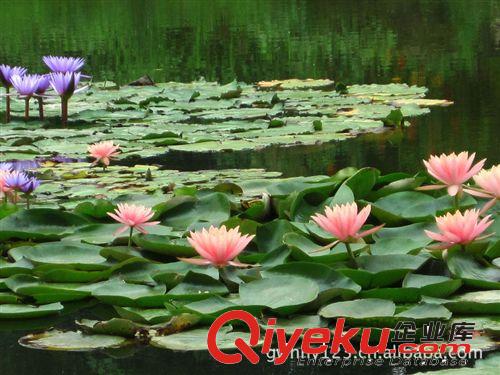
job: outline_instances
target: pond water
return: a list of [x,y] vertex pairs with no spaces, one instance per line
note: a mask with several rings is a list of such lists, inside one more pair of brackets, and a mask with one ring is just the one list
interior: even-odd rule
[[347,165],[377,167],[385,171],[400,170],[413,172],[421,167],[421,159],[432,153],[467,150],[474,151],[496,164],[500,159],[497,147],[500,131],[498,120],[500,96],[500,3],[496,1],[327,1],[193,1],[127,1],[123,0],[81,1],[19,1],[2,3],[1,21],[3,38],[0,47],[0,61],[26,65],[42,72],[43,67],[40,57],[45,54],[83,55],[88,61],[87,71],[98,80],[108,79],[125,84],[147,73],[156,81],[191,81],[203,77],[225,83],[236,79],[247,82],[284,78],[330,78],[347,83],[379,83],[402,82],[429,87],[429,98],[446,98],[455,101],[455,105],[447,108],[434,108],[430,114],[413,121],[414,126],[404,131],[394,131],[379,135],[367,135],[351,141],[318,146],[307,146],[207,156],[178,157],[165,160],[167,166],[185,169],[263,167],[293,175],[329,173]]
[[[481,0],[473,1],[328,1],[242,1],[233,0],[221,1],[135,1],[131,0],[71,1],[62,0],[40,1],[2,1],[0,61],[12,64],[24,64],[42,72],[41,56],[47,54],[83,55],[88,61],[87,70],[97,80],[111,80],[124,84],[148,73],[156,81],[190,81],[203,77],[224,83],[236,79],[247,82],[284,78],[331,78],[348,84],[404,82],[429,87],[428,97],[452,99],[456,104],[446,108],[433,108],[430,114],[419,118],[410,128],[362,136],[352,140],[324,145],[266,149],[258,152],[247,152],[198,157],[178,157],[164,162],[168,166],[183,169],[261,167],[294,175],[331,173],[345,166],[374,166],[386,171],[415,171],[421,167],[421,159],[432,153],[467,150],[489,159],[490,164],[500,162],[498,150],[500,134],[498,119],[500,96],[500,2]],[[33,351],[19,347],[16,342],[20,333],[6,327],[0,337],[0,374],[45,373],[90,373],[124,374],[157,372],[181,374],[203,367],[206,373],[231,373],[235,369],[218,366],[206,356],[171,353],[149,349],[122,359],[99,354],[51,353]],[[271,372],[270,367],[241,366],[242,373]],[[280,372],[306,372],[292,366],[279,369]],[[344,373],[357,373],[356,368]]]

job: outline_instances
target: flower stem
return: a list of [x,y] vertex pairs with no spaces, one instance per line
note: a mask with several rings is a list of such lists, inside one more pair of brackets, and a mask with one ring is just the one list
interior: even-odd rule
[[10,98],[9,94],[10,88],[8,87],[6,87],[6,95],[7,93],[6,100],[6,108],[5,119],[5,123],[9,123],[11,119],[10,114]]
[[29,121],[29,112],[30,108],[29,107],[29,102],[30,98],[29,96],[25,98],[25,104],[24,119],[25,121]]
[[132,240],[133,228],[134,227],[130,227],[129,237],[128,242],[128,247],[131,247]]
[[14,205],[16,205],[17,207],[18,195],[16,190],[14,190],[13,197],[13,201]]
[[30,195],[28,195],[30,194],[26,195],[26,208],[29,209],[30,209]]
[[352,266],[357,269],[359,267],[357,263],[353,252],[351,248],[350,243],[346,242],[345,243],[345,244],[348,254],[351,259]]
[[63,127],[67,127],[68,113],[68,100],[69,99],[61,98],[61,119]]
[[43,97],[38,97],[38,104],[39,118],[40,120],[44,120],[44,112],[43,101]]
[[459,204],[460,200],[458,192],[454,197],[454,207],[455,211],[459,211],[460,206]]

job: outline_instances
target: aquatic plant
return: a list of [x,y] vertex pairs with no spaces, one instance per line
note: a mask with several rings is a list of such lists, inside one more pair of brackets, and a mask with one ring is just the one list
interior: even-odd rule
[[245,248],[255,236],[253,235],[242,235],[239,230],[239,226],[228,230],[224,224],[219,228],[211,226],[208,230],[204,228],[200,231],[194,232],[190,232],[188,240],[191,245],[202,258],[179,258],[179,260],[196,265],[211,265],[220,268],[230,265],[238,267],[244,267],[249,265],[234,260]]
[[30,207],[30,202],[32,194],[40,185],[42,183],[35,177],[29,177],[28,181],[22,186],[20,187],[20,191],[23,192],[26,199],[26,206],[28,210]]
[[123,203],[117,205],[118,208],[113,213],[109,212],[107,214],[114,219],[124,225],[118,229],[114,234],[117,235],[129,230],[129,236],[128,245],[130,248],[133,231],[135,229],[142,233],[147,234],[147,231],[143,228],[146,226],[151,226],[159,224],[159,221],[150,222],[149,220],[154,216],[154,212],[149,208],[142,205],[139,205]]
[[474,181],[480,188],[469,187],[463,190],[474,196],[485,198],[490,198],[490,200],[485,204],[481,210],[481,214],[488,211],[489,209],[493,207],[500,198],[500,165],[494,165],[491,169],[487,170],[481,170],[477,175],[473,176]]
[[97,143],[88,146],[88,151],[91,157],[95,158],[95,161],[91,164],[94,165],[101,164],[104,171],[109,166],[110,160],[119,155],[119,150],[118,152],[119,145],[115,145],[113,141],[105,141]]
[[481,235],[493,222],[490,215],[480,219],[480,214],[479,210],[471,209],[464,212],[457,211],[453,214],[449,213],[443,216],[438,216],[435,218],[437,226],[440,231],[441,232],[437,233],[425,229],[425,233],[433,240],[440,242],[440,244],[431,246],[430,248],[437,249],[445,249],[457,245],[465,246],[475,240],[480,240],[485,238],[490,235],[480,237]]
[[11,104],[10,97],[9,93],[12,86],[12,76],[16,75],[21,76],[27,73],[27,69],[22,67],[16,66],[12,67],[8,65],[2,64],[0,67],[0,81],[3,86],[6,90],[6,104],[5,123],[10,122]]
[[22,76],[16,75],[11,76],[11,81],[13,86],[16,90],[19,95],[25,100],[25,106],[24,117],[25,121],[29,121],[29,101],[36,93],[40,84],[41,76],[37,75],[26,74]]
[[30,179],[24,172],[16,171],[12,171],[4,175],[3,180],[3,186],[8,192],[12,192],[13,196],[12,201],[16,204],[18,200],[18,192],[23,191],[24,186],[29,183]]
[[441,182],[443,184],[429,185],[419,188],[419,190],[431,190],[447,188],[447,191],[450,196],[460,198],[463,190],[463,184],[469,180],[482,169],[486,160],[484,159],[473,165],[475,154],[474,153],[469,156],[468,152],[462,152],[458,154],[452,153],[447,155],[442,153],[440,156],[431,155],[429,159],[423,161],[429,174]]
[[47,65],[52,72],[57,73],[72,73],[79,72],[82,68],[85,63],[85,59],[78,57],[73,57],[53,56],[49,55],[42,58],[43,62]]
[[77,89],[78,84],[80,80],[80,73],[74,73],[70,72],[64,73],[58,72],[60,73],[50,73],[50,83],[55,92],[60,96],[61,100],[61,121],[64,127],[68,126],[67,125],[68,115],[68,103],[73,94],[78,92],[83,89]]
[[371,208],[370,204],[366,206],[358,212],[357,204],[354,202],[344,204],[325,207],[324,215],[318,213],[311,217],[313,221],[326,231],[338,239],[329,246],[333,247],[340,242],[344,243],[353,264],[357,266],[356,260],[351,248],[350,243],[374,233],[381,229],[385,225],[383,224],[359,233],[360,230],[370,215]]

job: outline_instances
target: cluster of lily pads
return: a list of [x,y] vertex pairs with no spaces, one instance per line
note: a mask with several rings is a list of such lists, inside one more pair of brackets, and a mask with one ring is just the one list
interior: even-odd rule
[[[451,324],[455,322],[475,322],[477,333],[472,341],[473,346],[493,351],[500,331],[500,241],[497,216],[499,192],[499,167],[481,171],[484,161],[473,164],[474,155],[462,153],[432,157],[426,163],[428,173],[382,175],[374,168],[342,170],[332,176],[242,179],[203,186],[173,186],[162,194],[148,196],[102,196],[69,208],[30,208],[5,202],[0,208],[0,238],[4,258],[0,262],[0,319],[9,319],[9,328],[17,319],[52,319],[49,326],[55,326],[57,317],[74,311],[76,303],[109,307],[105,316],[87,315],[89,319],[79,320],[75,331],[52,330],[23,337],[20,341],[23,345],[47,349],[80,350],[150,344],[162,348],[186,350],[204,350],[208,325],[225,310],[242,309],[251,312],[265,324],[267,316],[278,316],[276,327],[290,332],[293,328],[328,327],[339,317],[345,317],[351,326],[392,327],[400,320],[414,320],[420,337],[422,323],[438,320]],[[235,338],[247,334],[238,327],[228,327],[218,335],[221,347],[232,348]],[[439,182],[433,184],[429,174]]]
[[119,164],[160,163],[167,153],[190,153],[223,152],[260,149],[276,145],[280,146],[338,141],[352,137],[362,132],[378,132],[389,126],[399,126],[415,117],[428,113],[431,106],[444,106],[452,104],[446,100],[425,98],[426,88],[403,84],[371,85],[352,85],[337,91],[332,80],[292,80],[262,82],[252,85],[234,81],[226,85],[201,80],[190,83],[159,83],[149,86],[119,86],[112,82],[94,82],[83,94],[72,96],[72,112],[68,119],[68,128],[61,134],[59,118],[60,103],[50,96],[44,97],[45,120],[32,119],[28,122],[23,120],[24,105],[19,101],[12,102],[12,120],[9,126],[3,126],[0,136],[0,158],[7,160],[49,159],[62,156],[79,159],[85,158],[88,145],[96,142],[113,141],[120,145],[121,153],[118,158]]
[[81,75],[80,71],[85,63],[84,59],[80,58],[53,56],[44,56],[43,61],[50,69],[52,73],[44,74],[27,74],[27,69],[19,66],[0,65],[0,82],[6,91],[6,100],[5,123],[11,122],[11,98],[10,89],[13,87],[16,91],[18,96],[25,101],[24,120],[27,121],[30,119],[30,100],[33,96],[38,99],[39,116],[40,120],[44,120],[44,105],[43,98],[48,96],[47,92],[51,88],[61,101],[61,120],[63,125],[67,125],[68,111],[68,102],[73,94],[83,90],[86,87],[77,88],[80,81]]

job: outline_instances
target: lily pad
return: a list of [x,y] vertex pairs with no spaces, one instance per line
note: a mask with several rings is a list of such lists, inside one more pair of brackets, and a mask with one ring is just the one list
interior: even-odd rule
[[22,337],[19,341],[20,345],[33,349],[53,350],[64,351],[90,351],[98,349],[113,348],[118,348],[128,344],[127,339],[119,336],[101,335],[87,335],[80,332],[74,332],[68,331],[66,332],[54,330],[38,334],[33,334]]

